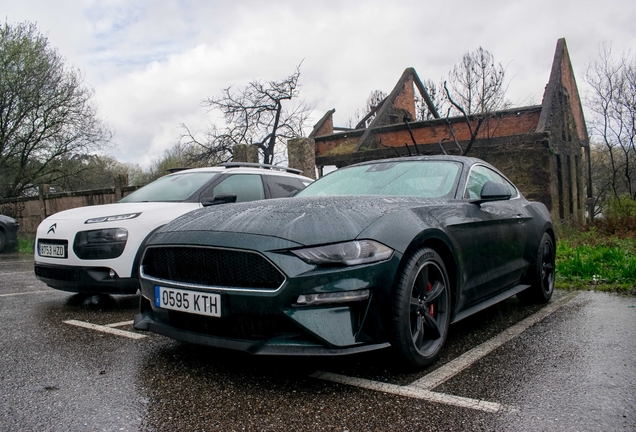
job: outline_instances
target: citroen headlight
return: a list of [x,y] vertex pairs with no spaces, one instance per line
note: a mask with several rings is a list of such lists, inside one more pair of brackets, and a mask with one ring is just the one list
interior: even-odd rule
[[118,257],[123,253],[128,237],[128,231],[123,228],[111,228],[97,230],[77,232],[73,246],[74,253],[81,259],[112,259]]
[[312,264],[336,264],[352,266],[353,265],[366,264],[386,260],[392,256],[393,250],[379,242],[372,240],[358,240],[346,242],[302,249],[292,250],[291,252],[306,262]]
[[140,212],[136,213],[132,213],[108,216],[92,218],[85,221],[85,224],[88,224],[106,222],[119,221],[132,219],[137,217],[142,213]]

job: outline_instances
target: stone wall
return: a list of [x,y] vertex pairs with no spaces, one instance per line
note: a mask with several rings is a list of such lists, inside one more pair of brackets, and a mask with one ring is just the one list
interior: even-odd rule
[[572,105],[571,96],[566,87],[561,87],[552,92],[549,104],[550,117],[547,131],[550,137],[550,147],[551,155],[549,169],[549,174],[551,178],[551,194],[555,204],[551,209],[551,215],[554,220],[561,220],[580,224],[585,221],[585,215],[587,200],[587,190],[588,186],[586,173],[587,165],[586,156],[584,151],[587,146],[587,138],[584,134],[582,139],[578,127],[579,121],[576,113],[568,108]]
[[316,178],[315,173],[315,143],[313,139],[307,138],[296,138],[287,141],[288,163],[288,167],[301,170],[304,176],[314,179]]
[[511,180],[528,200],[543,202],[550,210],[553,206],[553,199],[551,189],[551,181],[550,162],[554,157],[549,147],[549,134],[532,134],[480,141],[471,151],[470,156],[479,158],[493,165]]
[[[551,175],[550,166],[555,157],[549,146],[549,133],[536,133],[479,140],[474,145],[470,153],[471,157],[479,158],[493,165],[505,175],[520,189],[524,196],[530,200],[542,202],[550,209],[553,202],[551,188]],[[409,155],[405,146],[400,147],[376,149],[352,153],[321,156],[316,159],[319,166],[335,165],[341,167],[361,162]],[[419,152],[424,155],[438,155],[442,154],[439,144],[432,144],[418,145]],[[457,153],[455,144],[446,142],[443,145],[448,154]],[[464,148],[467,144],[464,140],[458,143]],[[410,145],[411,152],[415,154],[414,147]]]

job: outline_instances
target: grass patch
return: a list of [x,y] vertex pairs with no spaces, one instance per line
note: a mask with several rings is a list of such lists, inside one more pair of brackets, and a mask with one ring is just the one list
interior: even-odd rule
[[345,142],[331,149],[323,154],[323,156],[333,156],[340,155],[349,154],[354,152],[357,146],[357,140],[350,140],[352,141]]
[[636,294],[636,231],[624,228],[634,226],[634,221],[627,221],[623,223],[601,221],[594,225],[585,227],[579,230],[567,229],[560,229],[557,245],[556,260],[556,287],[560,289],[590,289],[594,290]]
[[26,254],[33,255],[34,251],[34,244],[35,236],[19,233],[18,235],[18,239],[17,252]]

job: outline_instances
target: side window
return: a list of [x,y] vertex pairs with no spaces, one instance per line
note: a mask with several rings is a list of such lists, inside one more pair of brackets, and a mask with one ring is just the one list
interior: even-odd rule
[[505,185],[510,189],[511,197],[517,197],[517,190],[503,177],[494,171],[484,166],[478,165],[473,167],[468,180],[464,196],[465,198],[474,199],[480,198],[483,185],[488,181],[494,181]]
[[234,194],[238,196],[236,202],[242,202],[260,200],[265,198],[262,180],[260,175],[254,174],[235,174],[230,176],[214,187],[212,195],[216,196],[220,194]]
[[278,198],[289,197],[293,193],[301,190],[305,188],[305,185],[298,179],[293,177],[289,177],[270,175],[264,175],[264,179],[270,191],[271,198]]

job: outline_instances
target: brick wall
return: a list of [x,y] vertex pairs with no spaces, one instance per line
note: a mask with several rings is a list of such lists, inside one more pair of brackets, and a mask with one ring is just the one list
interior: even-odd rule
[[[487,119],[480,129],[477,139],[488,139],[532,133],[536,128],[540,113],[540,107],[515,111],[508,111],[499,116]],[[438,144],[442,138],[450,138],[449,128],[445,119],[409,123],[417,144]],[[356,143],[365,131],[361,130],[324,136],[315,138],[316,146],[316,157],[342,153],[341,147],[350,147],[352,143]],[[374,131],[373,140],[376,149],[383,146],[396,147],[404,147],[405,143],[412,145],[412,139],[406,124],[401,123],[382,127]],[[470,139],[470,131],[462,118],[450,118],[454,133],[458,141],[466,141]],[[472,122],[474,127],[477,122]]]

